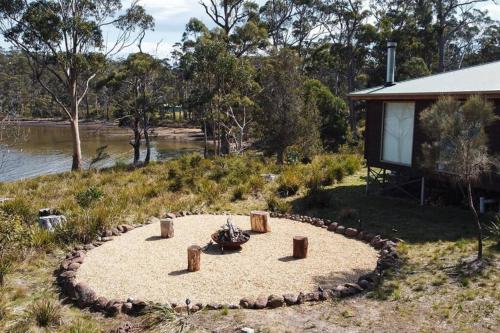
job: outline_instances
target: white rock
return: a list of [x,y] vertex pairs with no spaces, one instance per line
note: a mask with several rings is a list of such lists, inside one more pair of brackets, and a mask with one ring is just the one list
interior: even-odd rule
[[240,332],[245,333],[253,333],[255,332],[254,329],[247,327],[245,327],[241,329]]
[[59,226],[60,225],[65,222],[66,222],[66,217],[63,215],[47,215],[49,216],[45,216],[39,217],[39,226],[43,229],[50,230],[48,231],[53,231],[55,227]]

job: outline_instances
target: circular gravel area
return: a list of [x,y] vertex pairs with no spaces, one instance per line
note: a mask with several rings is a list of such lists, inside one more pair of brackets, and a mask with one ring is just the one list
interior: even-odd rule
[[[154,223],[128,232],[88,252],[84,262],[77,272],[77,282],[86,282],[98,295],[113,299],[133,298],[164,303],[183,303],[187,297],[194,302],[230,304],[237,304],[242,297],[255,297],[267,295],[316,291],[318,286],[333,288],[340,283],[356,281],[358,276],[372,271],[376,265],[378,252],[366,244],[309,224],[285,219],[270,218],[272,232],[264,234],[253,234],[241,251],[221,253],[215,245],[201,255],[201,270],[193,273],[187,272],[187,247],[194,244],[204,247],[210,240],[210,235],[226,222],[228,216],[218,215],[192,215],[174,219],[175,236],[170,239],[160,239],[160,223]],[[309,250],[307,259],[295,260],[292,256],[292,237],[299,235],[309,237]],[[250,230],[250,216],[232,216],[233,222],[244,230]]]

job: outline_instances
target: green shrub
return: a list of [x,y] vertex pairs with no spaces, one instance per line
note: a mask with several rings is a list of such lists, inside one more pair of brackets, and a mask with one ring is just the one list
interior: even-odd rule
[[6,215],[15,216],[21,218],[23,222],[29,224],[36,220],[37,213],[35,209],[28,203],[28,201],[23,198],[15,198],[14,200],[3,202],[5,203],[0,204],[0,208]]
[[223,189],[218,183],[212,180],[204,178],[201,178],[197,183],[197,192],[201,197],[201,198],[205,200],[210,204],[214,202],[219,198],[221,193]]
[[326,190],[319,190],[315,191],[311,191],[307,197],[307,203],[311,206],[325,208],[334,208],[338,205],[334,198],[334,197],[330,191]]
[[287,201],[283,199],[281,199],[273,195],[271,195],[266,201],[267,205],[267,209],[272,212],[283,213],[290,213],[292,210],[292,204]]
[[247,197],[246,196],[250,191],[249,185],[247,184],[242,184],[237,186],[233,189],[232,200],[233,201],[243,200]]
[[42,299],[35,302],[29,307],[27,312],[28,318],[34,322],[38,327],[47,328],[59,326],[61,322],[61,308],[59,304],[49,299]]
[[322,168],[318,165],[313,164],[309,170],[309,173],[307,177],[306,185],[307,189],[311,192],[319,191],[324,183],[325,181],[325,172],[323,168]]
[[258,193],[262,191],[264,189],[265,185],[265,181],[263,177],[259,174],[257,175],[253,175],[249,178],[248,183],[248,185],[250,189],[253,193]]
[[91,206],[91,205],[101,199],[103,195],[103,193],[98,187],[94,186],[89,186],[86,190],[79,192],[75,194],[75,198],[78,204],[83,208],[87,208]]
[[[5,293],[2,291],[0,291],[0,323],[6,319],[10,312],[10,309],[8,300]],[[1,324],[0,327],[1,329]]]
[[358,221],[359,219],[359,214],[357,210],[353,208],[344,208],[340,210],[338,217],[341,222],[354,221]]
[[30,231],[30,246],[36,249],[41,250],[48,250],[53,248],[56,242],[56,238],[54,233],[50,231],[41,228],[37,226],[33,226]]
[[23,249],[29,245],[29,233],[28,229],[18,216],[9,216],[2,212],[0,215],[0,286],[4,285],[4,278],[11,270],[15,262],[19,260]]
[[362,164],[362,160],[360,156],[356,154],[351,154],[347,155],[341,155],[343,167],[347,175],[352,175],[361,170]]
[[302,184],[302,175],[299,171],[299,169],[295,167],[291,167],[286,169],[285,169],[279,178],[278,183],[278,192],[281,196],[285,197],[293,195],[297,193],[300,188]]

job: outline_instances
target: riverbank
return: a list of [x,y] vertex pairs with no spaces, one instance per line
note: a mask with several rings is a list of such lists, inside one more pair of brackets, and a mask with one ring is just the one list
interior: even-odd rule
[[[191,141],[203,141],[203,132],[199,128],[187,126],[180,126],[177,124],[172,126],[154,127],[152,130],[152,136],[156,138],[168,140]],[[107,135],[125,136],[133,134],[132,130],[128,128],[119,127],[117,121],[86,120],[80,120],[79,125],[81,129],[100,131],[105,131]],[[18,119],[12,122],[22,127],[34,127],[32,126],[51,128],[60,128],[69,127],[68,120],[56,118],[45,119]]]

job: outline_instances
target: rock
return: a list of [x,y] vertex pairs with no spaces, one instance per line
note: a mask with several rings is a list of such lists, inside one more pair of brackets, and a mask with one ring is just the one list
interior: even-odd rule
[[370,272],[372,273],[365,274],[359,277],[358,279],[358,283],[359,285],[361,280],[365,280],[367,281],[375,284],[379,282],[380,278],[378,274],[375,272]]
[[268,300],[268,298],[263,296],[259,297],[258,297],[255,303],[254,308],[257,309],[263,309],[267,306]]
[[207,309],[212,310],[219,310],[223,308],[223,305],[218,303],[211,303],[207,304]]
[[363,231],[359,231],[358,235],[355,237],[359,240],[363,240],[364,238],[364,233]]
[[39,217],[43,217],[52,215],[52,209],[50,208],[41,208],[43,209],[39,209],[39,214],[38,212]]
[[59,275],[58,277],[61,281],[76,277],[76,272],[72,270],[67,270],[69,271],[65,271],[60,274]]
[[142,312],[146,309],[147,305],[147,303],[141,300],[134,300],[130,303],[132,303],[132,313],[137,314],[141,313]]
[[268,298],[268,303],[267,305],[272,308],[276,308],[281,307],[284,305],[284,299],[282,296],[274,295],[270,295]]
[[174,310],[175,312],[180,314],[183,313],[187,313],[187,311],[188,307],[185,305],[179,305],[174,308]]
[[121,311],[126,314],[128,314],[132,312],[133,304],[129,302],[126,302],[122,304],[122,306]]
[[122,233],[118,230],[120,229],[114,228],[112,228],[111,231],[112,231],[112,235],[114,236],[118,236]]
[[69,266],[68,264],[68,270],[71,271],[75,271],[79,269],[81,264],[76,262],[72,262]]
[[363,291],[363,288],[358,285],[359,284],[351,283],[346,283],[344,286],[348,288],[353,288],[360,292]]
[[320,227],[324,226],[324,222],[321,220],[317,221],[313,224],[316,226]]
[[166,219],[167,218],[175,219],[177,217],[175,213],[167,213],[166,215]]
[[347,237],[352,238],[356,237],[358,233],[357,229],[351,228],[347,228],[346,230],[345,228],[345,233],[344,233]]
[[39,226],[43,229],[50,231],[54,231],[55,228],[61,225],[67,221],[65,216],[63,215],[50,215],[46,216],[40,216],[39,219]]
[[148,218],[147,218],[145,222],[147,224],[159,223],[160,221],[160,219],[156,217],[152,216]]
[[298,295],[297,299],[297,303],[295,304],[303,304],[305,301],[305,297],[304,293],[300,292]]
[[77,299],[76,288],[77,283],[76,282],[74,278],[69,278],[69,279],[62,283],[61,288],[62,290],[70,299],[75,300]]
[[80,244],[78,246],[77,244],[74,248],[75,251],[79,251],[84,250],[84,246]]
[[320,292],[311,292],[306,294],[305,295],[304,300],[307,302],[319,301],[320,299]]
[[375,286],[375,284],[366,280],[360,280],[359,282],[358,280],[358,285],[362,288],[366,290],[373,290]]
[[247,327],[243,327],[245,328],[241,328],[240,331],[242,333],[254,333],[255,331],[254,329]]
[[106,230],[102,233],[102,237],[109,237],[113,236],[113,234],[111,230],[109,229],[107,230]]
[[94,309],[98,311],[103,311],[105,310],[107,305],[109,301],[106,297],[98,297],[96,301],[94,303]]
[[283,296],[284,300],[287,305],[293,305],[297,304],[298,300],[298,295],[293,294],[289,293],[290,294],[284,294]]
[[121,226],[124,228],[124,232],[128,232],[134,229],[135,229],[135,227],[131,225],[125,224]]
[[239,303],[242,308],[250,309],[254,308],[255,304],[255,300],[248,298],[242,298]]
[[340,234],[344,234],[346,228],[344,226],[340,225],[336,228],[335,232]]
[[369,233],[365,233],[367,234],[364,234],[363,240],[369,243],[371,243],[372,239],[377,236],[374,236],[376,235]]
[[116,300],[110,300],[106,306],[106,315],[112,317],[116,316],[117,315],[121,312],[122,304],[122,303]]
[[87,307],[93,304],[97,299],[96,293],[86,284],[84,283],[78,283],[75,287],[75,291],[77,299],[77,302],[78,306],[82,308]]
[[95,248],[96,247],[92,244],[86,244],[85,246],[84,244],[84,249],[88,251],[89,251]]
[[102,237],[101,240],[103,242],[108,242],[112,240],[113,239],[110,235],[110,237]]
[[125,230],[122,225],[117,226],[116,228],[120,233],[124,233],[125,231]]
[[190,307],[190,311],[191,313],[195,313],[201,310],[203,308],[198,306],[198,305],[192,305],[194,306]]
[[328,229],[327,230],[331,231],[335,231],[337,229],[338,225],[338,223],[334,222],[333,222],[328,225]]

